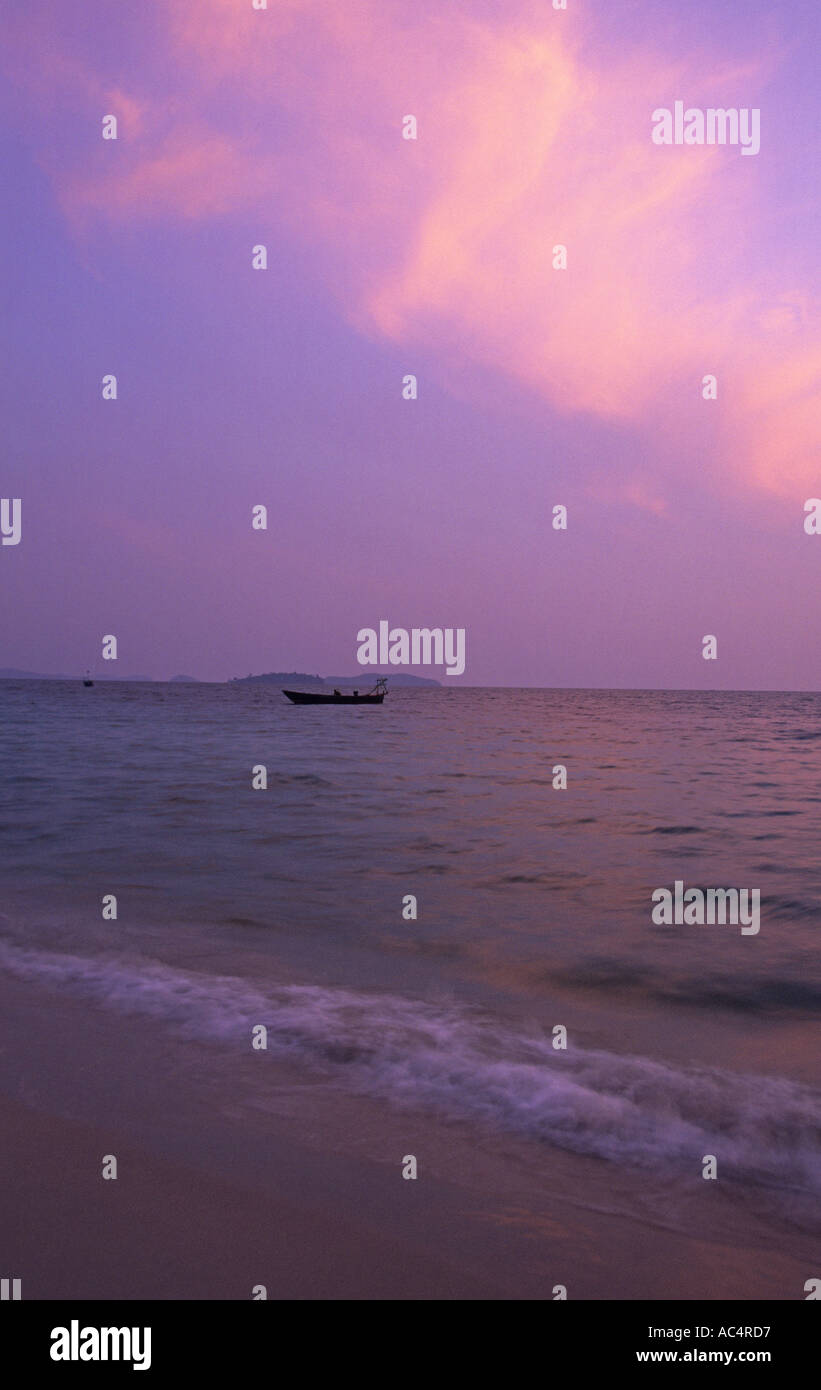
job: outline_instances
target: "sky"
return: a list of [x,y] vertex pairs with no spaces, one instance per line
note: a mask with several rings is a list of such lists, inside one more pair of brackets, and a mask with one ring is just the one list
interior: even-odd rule
[[[248,0],[31,0],[4,8],[2,74],[3,438],[0,496],[22,499],[22,541],[0,548],[0,667],[103,673],[102,636],[118,636],[118,672],[217,679],[271,670],[355,673],[358,630],[375,626],[465,628],[466,672],[447,684],[816,690],[821,682],[821,536],[805,534],[805,501],[821,495],[821,131],[816,74],[821,18],[817,1],[571,0],[559,11],[547,0],[272,0],[260,11]],[[654,144],[652,111],[684,106],[760,109],[761,152],[745,157],[738,146]],[[267,506],[268,530],[251,529],[252,507]],[[102,139],[103,116],[117,115],[118,139]],[[117,400],[102,399],[104,375],[117,375]],[[718,660],[702,659],[705,635],[717,637]],[[553,529],[553,506],[567,507],[567,530]],[[405,375],[417,376],[418,399],[403,399]],[[567,269],[554,269],[553,246],[567,246]],[[703,399],[704,375],[717,377],[716,400]],[[267,270],[252,268],[256,245],[267,247]],[[417,139],[403,139],[405,116],[416,116]]]

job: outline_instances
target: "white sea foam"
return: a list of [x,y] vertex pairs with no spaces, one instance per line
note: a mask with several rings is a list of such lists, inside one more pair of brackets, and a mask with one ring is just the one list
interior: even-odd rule
[[152,1016],[185,1037],[248,1048],[252,1026],[265,1023],[271,1053],[294,1057],[338,1084],[384,1098],[399,1108],[427,1109],[609,1160],[650,1166],[677,1161],[691,1165],[708,1153],[717,1154],[722,1172],[764,1184],[821,1193],[821,1092],[784,1079],[736,1073],[714,1068],[685,1068],[571,1045],[566,1052],[554,1051],[550,1037],[520,1032],[458,1005],[306,985],[259,986],[242,978],[191,973],[156,963],[42,952],[0,941],[0,966],[19,977],[47,982],[116,1011]]

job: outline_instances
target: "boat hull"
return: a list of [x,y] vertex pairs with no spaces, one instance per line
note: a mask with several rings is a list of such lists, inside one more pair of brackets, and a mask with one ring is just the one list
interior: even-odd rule
[[315,693],[283,690],[283,692],[292,703],[300,705],[306,704],[310,705],[321,704],[337,705],[366,704],[370,705],[383,704],[384,694],[344,695],[321,694]]

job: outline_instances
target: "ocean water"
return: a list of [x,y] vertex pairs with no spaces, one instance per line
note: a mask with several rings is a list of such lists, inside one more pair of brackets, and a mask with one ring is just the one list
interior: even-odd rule
[[[699,1171],[703,1154],[718,1154],[723,1177],[762,1209],[812,1227],[821,1194],[819,901],[821,894],[821,694],[500,690],[396,690],[382,708],[293,708],[275,688],[250,685],[96,684],[0,681],[3,777],[0,795],[3,853],[0,967],[16,979],[48,985],[94,1009],[213,1051],[247,1047],[252,1026],[266,1023],[271,1057],[288,1060],[311,1078],[310,1105],[322,1107],[321,1091],[362,1095],[396,1113],[442,1119],[487,1145],[509,1137],[535,1166],[550,1152],[593,1157],[612,1173],[651,1175],[668,1186]],[[654,926],[650,894],[678,879],[687,886],[761,889],[761,932],[745,937],[738,926]],[[101,899],[116,893],[118,921],[102,921]],[[268,790],[252,790],[252,768],[267,766]],[[403,920],[402,899],[417,897],[418,920]],[[552,1046],[556,1024],[568,1029],[566,1052]],[[552,787],[557,764],[567,767],[567,790]]]

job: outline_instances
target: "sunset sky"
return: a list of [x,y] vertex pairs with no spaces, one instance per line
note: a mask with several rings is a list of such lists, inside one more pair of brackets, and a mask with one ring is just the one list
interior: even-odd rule
[[[458,684],[814,689],[821,685],[821,537],[804,534],[804,500],[821,495],[821,125],[818,119],[818,0],[568,0],[566,12],[538,0],[273,0],[260,12],[247,0],[28,0],[3,13],[4,314],[2,496],[23,499],[22,544],[0,549],[0,666],[78,673],[98,661],[103,633],[119,637],[119,671],[216,679],[274,669],[354,673],[357,630],[378,625],[465,627],[468,669]],[[651,141],[651,112],[681,99],[689,106],[761,108],[761,153],[746,158],[737,147],[659,147]],[[701,660],[703,635],[718,636],[718,662]],[[251,507],[268,506],[268,531],[251,530]],[[118,401],[101,399],[104,374],[117,374]],[[555,503],[569,508],[568,531],[551,529]],[[404,374],[418,376],[419,400],[402,400]],[[119,139],[102,140],[102,117],[117,115]],[[717,375],[718,400],[702,400],[704,374]],[[251,268],[254,245],[268,247],[268,270]],[[553,269],[553,245],[567,245],[568,269]],[[406,114],[418,118],[418,140],[401,138]]]

